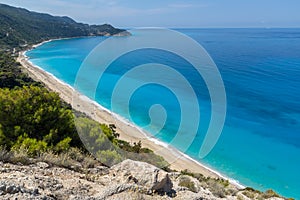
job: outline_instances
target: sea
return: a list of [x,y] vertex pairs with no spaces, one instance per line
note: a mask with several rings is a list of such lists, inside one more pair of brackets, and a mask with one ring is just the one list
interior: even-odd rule
[[[102,106],[114,112],[140,127],[159,140],[181,151],[185,154],[227,177],[244,185],[260,190],[272,189],[282,195],[300,200],[300,33],[300,29],[263,28],[259,29],[231,29],[173,29],[193,39],[205,49],[216,65],[223,81],[226,93],[226,116],[224,126],[218,141],[210,153],[203,158],[199,157],[199,152],[211,119],[211,102],[210,94],[204,81],[189,65],[186,60],[171,52],[155,49],[139,49],[121,56],[112,63],[103,74],[95,93],[86,89],[79,91],[94,100]],[[144,63],[159,63],[176,69],[190,84],[194,90],[199,104],[201,118],[196,134],[189,133],[189,126],[195,122],[194,115],[182,115],[180,106],[182,98],[178,99],[176,95],[166,87],[155,83],[142,85],[131,94],[129,101],[112,101],[113,90],[120,79],[129,71]],[[80,38],[57,40],[45,43],[25,53],[31,62],[71,86],[75,84],[78,72],[84,60],[95,47],[110,38],[106,37],[86,37]],[[185,129],[185,136],[193,142],[186,147],[185,140],[172,142],[183,116],[190,123]],[[156,114],[149,111],[156,106],[157,110],[165,112],[163,128],[159,123],[151,123],[151,116]],[[158,74],[180,90],[182,85],[167,74]],[[140,83],[144,81],[144,76],[140,76],[131,81]],[[189,100],[189,91],[182,91],[181,95],[186,96]],[[117,49],[118,40],[127,38],[114,37]],[[86,78],[87,89],[89,82],[89,75],[80,77]],[[138,37],[134,34],[128,37]]]

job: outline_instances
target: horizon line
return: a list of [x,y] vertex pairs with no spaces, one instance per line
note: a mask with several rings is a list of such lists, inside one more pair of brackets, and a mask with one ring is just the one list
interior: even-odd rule
[[300,29],[300,25],[299,27],[173,27],[155,26],[144,26],[128,27],[116,26],[112,25],[117,28],[129,30],[132,29],[150,28],[154,28],[171,29]]

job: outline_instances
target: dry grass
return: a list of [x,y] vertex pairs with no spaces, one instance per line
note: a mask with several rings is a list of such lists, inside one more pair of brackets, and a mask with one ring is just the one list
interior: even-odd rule
[[228,180],[220,179],[222,178],[214,179],[216,178],[205,177],[201,174],[197,173],[192,173],[186,170],[184,171],[182,171],[181,174],[191,176],[195,178],[200,182],[200,186],[204,188],[206,188],[210,190],[214,196],[221,198],[223,198],[229,195],[234,196],[237,194],[238,190],[230,184]]
[[[252,188],[248,188],[250,187],[246,188],[242,190],[241,191],[243,195],[251,199],[260,200],[268,199],[273,198],[284,198],[282,197],[272,190],[268,190],[264,192],[259,191]],[[289,199],[289,200],[292,198],[286,198],[284,199]]]
[[25,149],[20,149],[17,151],[7,151],[4,147],[0,147],[0,161],[5,162],[7,162],[15,164],[30,164],[32,163],[32,159],[28,156],[28,151]]
[[26,149],[22,149],[9,151],[2,147],[0,147],[0,161],[5,163],[20,164],[26,165],[31,164],[38,162],[45,162],[52,166],[56,166],[71,169],[75,171],[85,171],[85,169],[94,167],[97,165],[101,165],[95,158],[88,154],[83,153],[83,152],[76,148],[71,148],[67,151],[59,154],[57,154],[51,151],[44,152],[34,157],[31,157]]
[[179,186],[187,188],[191,191],[197,193],[195,192],[199,192],[197,190],[197,186],[195,186],[195,183],[191,180],[189,180],[191,179],[185,176],[182,176],[182,178],[181,176],[178,184]]

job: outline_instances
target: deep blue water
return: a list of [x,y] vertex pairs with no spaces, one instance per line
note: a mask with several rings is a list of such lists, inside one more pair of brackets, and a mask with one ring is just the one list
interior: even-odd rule
[[[219,141],[211,153],[203,159],[198,159],[199,146],[202,142],[210,117],[210,99],[204,83],[198,75],[190,68],[185,60],[171,53],[159,50],[148,49],[132,52],[117,59],[108,69],[100,82],[95,100],[105,107],[111,109],[111,95],[116,82],[122,75],[135,66],[145,63],[162,63],[173,67],[186,77],[196,91],[201,111],[201,121],[199,130],[191,145],[185,153],[227,176],[237,180],[242,184],[262,190],[271,188],[283,195],[300,199],[300,174],[299,170],[300,160],[300,29],[179,29],[179,31],[191,37],[204,47],[216,63],[223,79],[227,97],[227,112],[225,125]],[[45,44],[27,53],[31,61],[70,85],[74,85],[75,78],[80,65],[91,50],[106,37],[93,37],[54,41]],[[175,95],[166,88],[153,84],[139,88],[132,96],[130,100],[130,112],[131,116],[127,116],[124,110],[125,102],[119,101],[114,107],[114,111],[127,118],[150,132],[155,132],[155,127],[145,127],[149,122],[148,110],[152,104],[161,104],[169,112],[165,127],[154,136],[165,142],[170,142],[174,137],[180,121],[180,112],[179,103]],[[171,144],[177,148],[183,150],[184,144],[184,143]],[[81,91],[87,95],[92,97],[91,91]],[[188,101],[189,95],[182,91]],[[189,138],[187,125],[186,130]],[[191,124],[194,119],[190,119]]]

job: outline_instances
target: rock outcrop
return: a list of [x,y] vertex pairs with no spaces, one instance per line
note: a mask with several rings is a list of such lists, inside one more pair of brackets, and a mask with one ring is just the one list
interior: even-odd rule
[[[41,199],[45,200],[56,199],[104,199],[102,200],[111,199],[184,199],[222,199],[209,190],[202,187],[199,181],[195,178],[175,172],[168,173],[156,167],[146,163],[129,160],[126,160],[110,168],[99,166],[92,168],[79,170],[79,172],[64,168],[56,167],[43,162],[38,162],[34,164],[26,166],[6,163],[0,163],[0,199]],[[250,199],[246,196],[241,191],[235,190],[230,194],[226,194],[225,199]]]
[[133,183],[138,186],[143,188],[148,194],[155,193],[172,195],[175,191],[172,191],[173,184],[170,178],[168,173],[154,166],[147,163],[140,162],[136,161],[126,160],[116,165],[111,168],[111,174],[116,177],[116,181],[120,183]]

